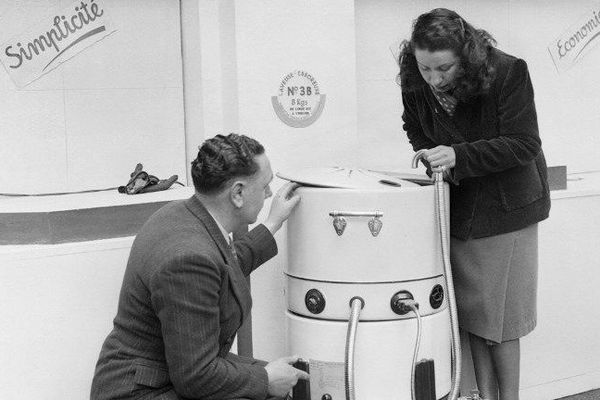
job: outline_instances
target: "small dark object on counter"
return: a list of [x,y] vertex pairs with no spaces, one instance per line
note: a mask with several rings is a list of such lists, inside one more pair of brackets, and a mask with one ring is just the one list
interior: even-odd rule
[[173,183],[177,183],[183,186],[184,185],[177,181],[178,176],[174,175],[167,179],[160,180],[159,178],[144,171],[141,163],[138,163],[133,171],[130,175],[130,181],[124,186],[118,186],[118,193],[135,194],[153,192],[165,190],[169,188]]

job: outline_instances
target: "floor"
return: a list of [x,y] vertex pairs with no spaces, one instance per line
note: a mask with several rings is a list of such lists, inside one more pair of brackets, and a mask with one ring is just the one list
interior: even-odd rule
[[574,395],[560,398],[555,400],[600,400],[600,389],[596,389],[598,390],[594,390]]

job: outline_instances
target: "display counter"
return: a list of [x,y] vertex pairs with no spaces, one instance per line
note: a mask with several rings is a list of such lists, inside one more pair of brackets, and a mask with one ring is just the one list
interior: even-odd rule
[[[600,221],[600,171],[567,175],[567,189],[551,191],[552,204],[549,218],[539,224],[538,319],[536,330],[521,340],[521,398],[529,400],[548,400],[600,388],[600,342],[595,339],[600,327],[600,308],[597,294],[600,290],[600,231],[596,221]],[[475,386],[474,374],[470,361],[470,353],[463,335],[463,364],[464,368],[462,388],[467,392]]]
[[176,186],[166,191],[145,194],[127,195],[112,191],[52,196],[0,197],[0,309],[0,320],[2,324],[0,335],[0,384],[3,388],[3,398],[26,399],[88,399],[95,365],[102,342],[112,327],[112,320],[116,313],[120,287],[130,248],[135,234],[150,215],[168,201],[190,197],[194,188]]
[[553,399],[598,388],[600,387],[600,343],[596,336],[600,329],[600,310],[598,296],[600,289],[600,230],[597,225],[600,220],[600,172],[593,172],[567,175],[567,190],[552,191],[552,206],[549,219],[541,223],[539,232],[538,311],[538,324],[536,329],[522,340],[521,385],[521,397],[530,400]]
[[[88,398],[93,372],[102,341],[111,328],[111,321],[115,314],[122,277],[134,234],[153,211],[169,201],[187,198],[193,194],[193,188],[173,187],[167,191],[130,196],[113,192],[85,193],[65,196],[0,198],[0,272],[0,319],[3,323],[0,345],[3,361],[0,365],[0,380],[5,398]],[[552,191],[552,207],[549,219],[539,224],[539,259],[538,327],[522,340],[521,397],[530,400],[547,400],[600,387],[600,342],[595,339],[600,327],[600,309],[597,294],[600,289],[600,233],[596,221],[600,221],[600,172],[567,175],[568,189]],[[266,346],[260,342],[255,350],[258,355],[283,353],[285,349],[279,347],[285,334],[282,327],[283,312],[275,301],[265,306],[258,300],[254,308],[255,322],[253,329],[255,339],[267,333],[272,339]],[[269,274],[259,274],[252,282],[256,292],[273,285]],[[469,389],[473,384],[472,371],[466,368],[462,388]],[[283,254],[287,244],[283,238],[279,242]]]

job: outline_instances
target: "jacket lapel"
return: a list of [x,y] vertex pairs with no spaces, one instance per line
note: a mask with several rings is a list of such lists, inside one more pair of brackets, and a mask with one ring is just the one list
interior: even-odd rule
[[196,196],[193,196],[186,201],[186,205],[191,212],[196,216],[205,227],[207,231],[218,248],[223,258],[225,266],[228,271],[228,275],[232,291],[241,310],[241,319],[240,324],[243,322],[246,316],[250,311],[252,303],[249,287],[237,260],[217,224],[210,214]]

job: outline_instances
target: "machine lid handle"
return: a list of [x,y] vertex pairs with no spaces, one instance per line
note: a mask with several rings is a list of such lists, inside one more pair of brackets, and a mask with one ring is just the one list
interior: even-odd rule
[[329,213],[330,216],[333,217],[333,226],[338,236],[342,236],[344,232],[347,225],[347,220],[343,217],[372,217],[368,222],[368,227],[371,233],[374,237],[378,236],[383,226],[383,222],[379,219],[383,217],[383,212],[378,211],[370,212],[360,212],[342,211],[338,211],[334,210]]
[[340,211],[334,210],[329,213],[330,216],[335,217],[371,217],[378,218],[383,217],[383,212],[377,211],[366,212],[344,211]]

